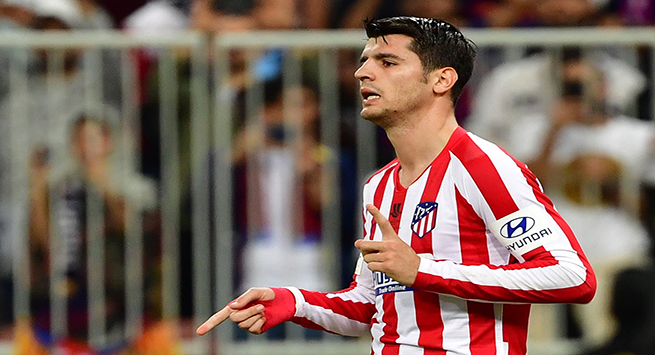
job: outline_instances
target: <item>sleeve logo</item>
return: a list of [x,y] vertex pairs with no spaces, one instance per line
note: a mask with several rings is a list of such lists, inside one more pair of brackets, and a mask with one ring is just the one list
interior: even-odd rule
[[553,241],[557,239],[559,234],[553,231],[558,231],[553,220],[540,206],[533,205],[510,214],[490,224],[489,228],[500,243],[512,254],[516,256],[520,256],[528,252]]
[[514,238],[519,237],[527,233],[533,228],[535,224],[535,220],[530,217],[525,216],[523,217],[515,218],[505,224],[501,227],[500,232],[501,236],[508,238]]

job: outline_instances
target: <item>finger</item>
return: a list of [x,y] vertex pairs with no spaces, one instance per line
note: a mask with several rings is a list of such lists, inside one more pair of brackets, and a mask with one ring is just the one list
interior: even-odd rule
[[230,320],[235,323],[239,323],[245,321],[245,320],[258,314],[263,314],[265,306],[258,304],[245,309],[237,311],[233,311],[229,316]]
[[241,329],[248,330],[260,319],[263,318],[263,314],[257,314],[239,323],[238,324],[238,325]]
[[204,335],[212,329],[226,320],[230,315],[233,311],[228,305],[221,310],[213,315],[206,321],[202,325],[197,328],[196,333],[199,335]]
[[266,318],[263,317],[259,319],[247,330],[250,332],[254,334],[260,334],[262,333],[262,329],[266,321]]
[[356,240],[355,246],[361,251],[363,255],[366,255],[372,253],[378,253],[383,250],[382,249],[384,246],[381,242],[377,241],[358,240],[357,242]]
[[370,265],[371,263],[380,262],[384,262],[385,259],[384,258],[381,254],[377,253],[372,253],[364,256],[364,261],[368,264]]
[[382,233],[383,240],[390,237],[397,236],[397,235],[390,223],[375,206],[371,204],[367,204],[366,209],[372,214],[375,221],[378,225]]
[[251,288],[244,293],[228,305],[230,307],[234,310],[239,310],[247,306],[252,302],[262,300],[263,292],[260,288]]

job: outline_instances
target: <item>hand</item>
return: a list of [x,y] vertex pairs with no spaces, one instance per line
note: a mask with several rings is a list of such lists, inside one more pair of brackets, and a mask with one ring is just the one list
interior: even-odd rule
[[365,263],[366,261],[370,270],[382,272],[396,281],[407,286],[411,286],[414,282],[418,273],[418,269],[420,262],[420,258],[413,249],[398,236],[389,222],[374,205],[369,204],[365,207],[372,214],[374,219],[382,233],[382,241],[357,240],[354,246],[361,250]]
[[581,102],[579,100],[573,99],[564,98],[559,100],[553,108],[551,116],[552,123],[554,127],[559,128],[563,127],[570,124],[577,122],[581,122],[583,117],[583,111]]
[[265,306],[255,302],[266,301],[272,301],[275,297],[275,292],[270,288],[251,288],[211,317],[199,327],[196,331],[198,335],[203,335],[229,318],[241,328],[255,334],[261,334],[263,325],[266,321],[264,314]]

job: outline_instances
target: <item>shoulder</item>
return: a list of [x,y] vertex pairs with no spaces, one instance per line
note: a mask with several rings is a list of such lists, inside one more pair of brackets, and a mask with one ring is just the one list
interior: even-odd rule
[[450,150],[451,158],[454,162],[451,167],[453,176],[456,180],[458,176],[465,181],[473,182],[477,185],[489,185],[498,187],[510,184],[523,184],[528,180],[536,180],[525,164],[512,156],[499,146],[474,134],[467,132]]
[[399,162],[397,158],[396,158],[374,173],[367,179],[366,184],[366,185],[370,184],[376,180],[378,180],[384,176],[385,174],[390,172]]
[[508,153],[503,149],[494,143],[467,131],[451,148],[449,152],[469,170],[477,170],[487,168],[490,166],[501,166],[507,164],[516,165],[517,161]]

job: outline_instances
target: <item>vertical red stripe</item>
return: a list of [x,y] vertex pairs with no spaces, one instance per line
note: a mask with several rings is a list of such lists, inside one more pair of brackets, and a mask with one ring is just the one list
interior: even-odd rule
[[[395,304],[395,293],[388,293],[383,295],[383,309],[384,311],[382,319],[384,324],[383,330],[384,334],[381,338],[381,342],[385,344],[390,344],[395,343],[399,337],[398,329],[398,313]],[[388,219],[394,230],[398,233],[404,203],[406,198],[407,190],[401,187],[396,179],[394,191],[389,211],[381,211]],[[400,347],[384,345],[382,355],[397,355]],[[395,205],[401,205],[396,217],[392,215]],[[397,171],[397,167],[389,170]]]
[[[459,231],[460,237],[460,245],[462,260],[463,264],[489,264],[489,255],[486,236],[486,228],[484,222],[475,212],[473,208],[457,189],[455,189],[455,197],[457,205]],[[471,301],[467,301],[467,307],[469,320],[470,346],[471,355],[496,355],[495,332],[495,322],[494,305],[489,303],[482,303]]]
[[[374,195],[373,205],[379,209],[380,208],[388,180],[393,170],[397,169],[397,167],[393,167],[386,170],[383,175],[379,183],[376,188]],[[372,223],[370,235],[370,239],[374,239],[375,232],[377,227],[377,223]]]
[[[432,355],[445,354],[443,350],[443,333],[444,325],[441,316],[441,308],[438,294],[431,293],[420,291],[415,291],[414,298],[417,325],[420,330],[418,345],[426,349],[424,353]],[[450,161],[450,155],[446,149],[435,160],[432,164],[424,191],[419,203],[426,202],[435,202],[443,181],[447,167]],[[421,238],[413,233],[411,245],[417,253],[433,253],[433,245],[432,238],[437,237],[431,231]],[[439,205],[437,209],[433,212],[438,216]],[[435,225],[439,223],[438,219],[435,219]]]
[[527,333],[529,320],[530,306],[529,304],[503,304],[503,339],[509,346],[508,355],[522,355],[527,354]]
[[399,354],[399,347],[395,346],[388,346],[388,344],[395,344],[399,336],[397,331],[398,327],[398,314],[395,305],[395,297],[396,293],[387,293],[382,295],[383,299],[383,307],[384,311],[383,316],[383,321],[384,325],[382,337],[380,339],[381,343],[385,344],[382,350],[382,355],[395,355]]

